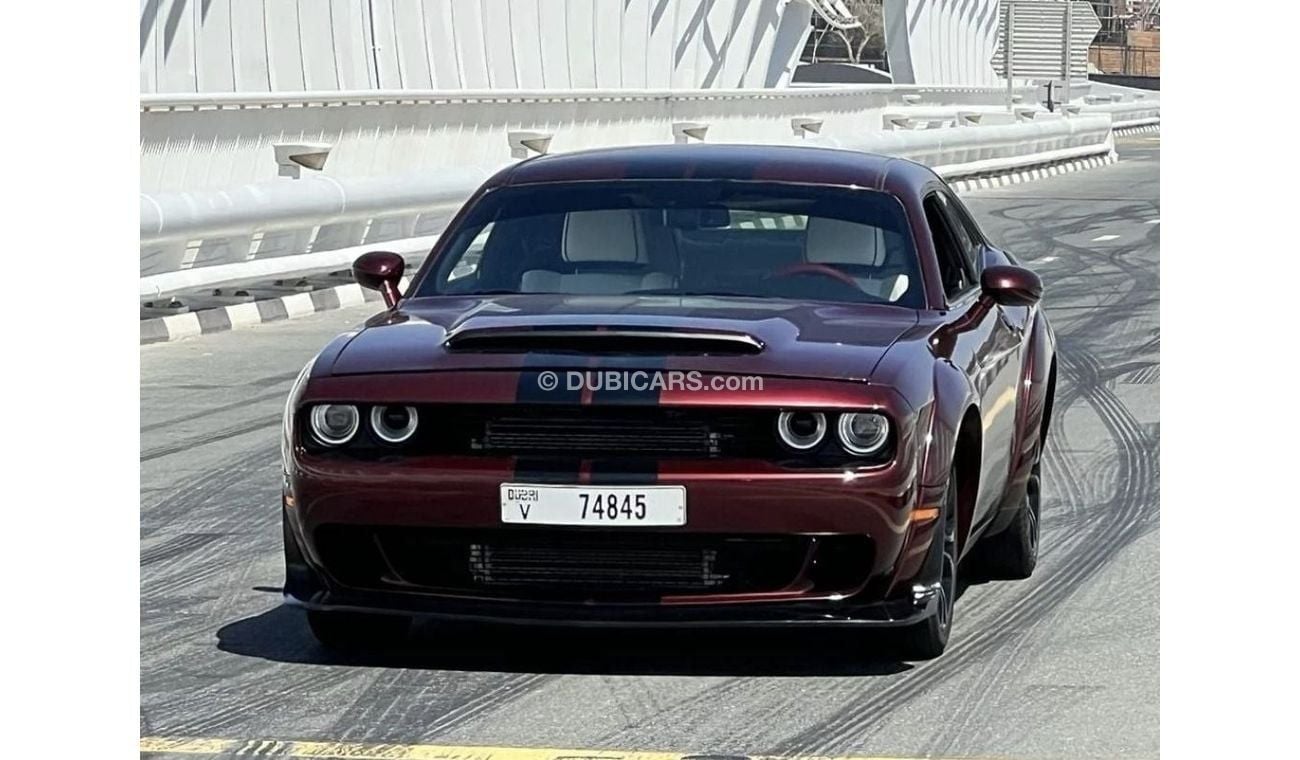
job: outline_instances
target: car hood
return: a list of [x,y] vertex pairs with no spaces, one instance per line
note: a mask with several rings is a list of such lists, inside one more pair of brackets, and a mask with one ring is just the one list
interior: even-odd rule
[[[521,368],[586,369],[597,367],[698,370],[704,372],[835,379],[867,380],[889,347],[919,320],[916,311],[892,306],[796,302],[772,299],[700,296],[573,296],[539,294],[494,296],[417,298],[403,301],[398,310],[376,316],[348,341],[334,359],[329,372],[334,375]],[[476,338],[495,335],[562,334],[592,335],[603,330],[658,336],[652,349],[633,355],[558,349],[554,345],[487,346]],[[678,336],[721,336],[723,350],[703,354],[691,344],[673,341]]]

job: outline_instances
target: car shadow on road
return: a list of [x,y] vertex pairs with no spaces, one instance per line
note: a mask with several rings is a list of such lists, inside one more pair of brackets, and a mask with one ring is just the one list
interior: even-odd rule
[[543,627],[417,623],[402,648],[374,653],[341,655],[328,652],[313,640],[301,609],[282,605],[264,613],[227,624],[217,631],[218,648],[225,652],[286,663],[437,670],[620,675],[761,676],[864,676],[897,674],[913,667],[890,655],[890,641],[881,633],[845,630],[719,630],[567,629]]

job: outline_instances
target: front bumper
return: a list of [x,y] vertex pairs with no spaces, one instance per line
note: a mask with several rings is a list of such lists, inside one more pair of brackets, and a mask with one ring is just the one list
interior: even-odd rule
[[919,586],[910,597],[870,603],[820,601],[739,605],[630,605],[568,604],[464,600],[406,594],[307,587],[302,584],[286,584],[285,603],[310,610],[406,615],[443,621],[566,627],[674,628],[683,627],[719,628],[736,627],[755,628],[828,627],[883,628],[905,626],[918,622],[933,614],[938,600],[933,586]]
[[[483,459],[445,461],[412,463],[382,479],[366,477],[357,469],[336,471],[316,461],[299,470],[286,513],[286,549],[290,559],[285,601],[308,609],[400,614],[449,620],[553,626],[683,627],[791,627],[810,626],[888,627],[909,625],[934,613],[934,594],[918,573],[933,525],[911,520],[919,494],[909,474],[890,469],[863,474],[800,473],[750,463],[746,472],[729,472],[714,462],[708,470],[695,463],[660,463],[652,483],[680,483],[688,488],[688,526],[641,531],[667,540],[783,536],[826,546],[841,538],[864,542],[860,572],[838,575],[845,582],[826,584],[805,572],[818,555],[811,551],[796,582],[758,593],[712,593],[668,595],[657,600],[551,598],[489,589],[398,588],[372,582],[358,583],[324,558],[340,554],[323,539],[341,534],[355,535],[359,545],[371,542],[372,535],[430,532],[531,536],[536,528],[502,529],[498,483],[535,477],[546,482],[544,472],[521,477],[516,463]],[[571,535],[584,529],[559,529]]]

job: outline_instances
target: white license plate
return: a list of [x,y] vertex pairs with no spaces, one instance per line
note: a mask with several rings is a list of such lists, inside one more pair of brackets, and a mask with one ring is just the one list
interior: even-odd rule
[[686,523],[686,495],[684,486],[607,487],[574,485],[548,485],[505,483],[500,486],[502,522],[523,524],[610,527],[679,526]]

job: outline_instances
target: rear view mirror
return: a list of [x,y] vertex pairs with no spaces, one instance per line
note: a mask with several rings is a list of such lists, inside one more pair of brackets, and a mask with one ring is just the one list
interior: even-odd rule
[[728,228],[731,224],[730,210],[723,206],[714,206],[710,207],[682,209],[665,209],[665,225],[670,228],[685,230],[712,229]]
[[998,304],[1006,306],[1032,306],[1041,299],[1043,288],[1041,279],[1033,272],[1022,267],[1005,265],[989,266],[983,272],[981,278],[982,293]]
[[380,291],[386,304],[391,309],[402,296],[398,288],[404,269],[404,260],[399,254],[383,251],[373,251],[364,254],[355,260],[352,269],[353,275],[358,284],[365,288]]

